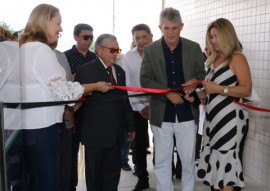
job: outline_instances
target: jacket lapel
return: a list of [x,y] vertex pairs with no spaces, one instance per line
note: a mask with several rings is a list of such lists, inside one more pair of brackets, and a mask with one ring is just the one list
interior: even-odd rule
[[100,73],[102,76],[101,78],[105,80],[106,82],[110,82],[110,79],[108,73],[106,69],[98,57],[95,62],[93,62],[96,66],[100,72]]

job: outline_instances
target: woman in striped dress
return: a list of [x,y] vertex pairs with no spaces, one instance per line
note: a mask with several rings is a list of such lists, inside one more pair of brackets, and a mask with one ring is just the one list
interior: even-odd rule
[[239,155],[240,147],[240,143],[247,129],[247,115],[245,110],[232,100],[241,101],[241,98],[251,95],[252,84],[250,70],[245,56],[241,53],[242,49],[234,28],[230,21],[220,18],[213,22],[208,27],[206,37],[206,47],[212,53],[208,59],[208,68],[206,80],[203,84],[207,96],[206,109],[206,116],[204,126],[203,143],[203,147],[200,160],[198,167],[198,177],[203,180],[203,183],[216,190],[227,191],[232,191],[236,187],[244,187],[244,182],[242,164]]

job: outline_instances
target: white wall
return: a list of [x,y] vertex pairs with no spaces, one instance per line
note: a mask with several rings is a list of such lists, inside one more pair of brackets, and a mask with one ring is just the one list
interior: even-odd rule
[[[199,42],[203,50],[205,43],[205,36],[207,25],[212,21],[221,17],[229,19],[233,24],[240,39],[244,47],[244,53],[248,60],[251,69],[253,85],[262,101],[257,105],[270,109],[270,50],[270,0],[164,0],[164,6],[177,8],[180,12],[184,23],[184,27],[181,35],[192,40]],[[270,114],[256,111],[250,111],[250,127],[245,147],[244,156],[244,169],[245,175],[270,188]]]

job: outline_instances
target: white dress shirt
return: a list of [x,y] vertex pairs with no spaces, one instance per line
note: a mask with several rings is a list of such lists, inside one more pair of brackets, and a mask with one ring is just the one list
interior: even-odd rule
[[[142,58],[138,52],[137,47],[134,48],[126,53],[124,57],[124,61],[123,68],[125,70],[126,76],[126,85],[129,86],[137,87],[141,87],[140,80],[140,69],[142,61]],[[149,105],[149,100],[150,100],[149,96],[145,96],[141,97],[131,97],[129,98],[133,111],[140,111],[144,108]],[[129,92],[129,96],[130,95],[138,94],[138,92]]]

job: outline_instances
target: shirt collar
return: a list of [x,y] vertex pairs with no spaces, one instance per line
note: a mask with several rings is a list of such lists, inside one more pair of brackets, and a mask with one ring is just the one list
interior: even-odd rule
[[[103,60],[98,56],[98,57],[105,69],[109,68],[108,67],[108,66],[104,64]],[[111,66],[113,70],[114,66],[114,65]]]

